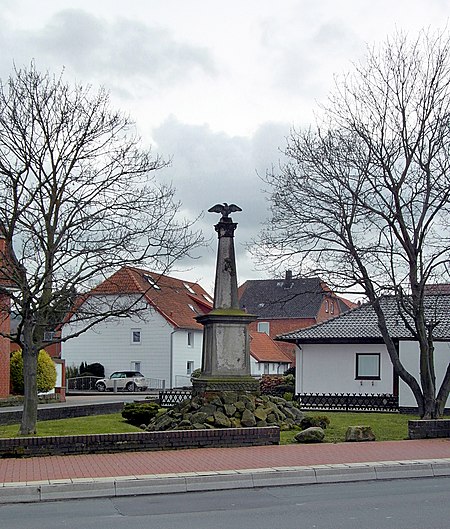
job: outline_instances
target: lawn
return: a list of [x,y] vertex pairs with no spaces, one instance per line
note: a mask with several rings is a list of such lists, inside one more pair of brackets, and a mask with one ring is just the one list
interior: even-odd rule
[[[333,443],[345,441],[345,434],[348,426],[365,425],[371,427],[378,441],[391,440],[400,440],[408,438],[408,420],[418,419],[418,416],[390,413],[373,413],[329,412],[320,412],[316,413],[307,413],[307,415],[325,415],[330,419],[330,423],[325,432],[325,442]],[[297,431],[281,432],[281,444],[288,444],[292,443]]]
[[[75,435],[91,434],[114,433],[125,433],[142,431],[141,429],[126,422],[122,417],[120,412],[115,414],[101,415],[66,419],[42,421],[38,421],[37,426],[38,436]],[[16,437],[20,428],[18,424],[4,426],[0,425],[0,438]]]
[[[325,442],[331,443],[344,441],[347,427],[351,425],[367,425],[371,426],[377,440],[399,440],[407,438],[408,426],[408,420],[419,418],[415,416],[389,413],[358,413],[328,412],[326,413],[310,413],[306,415],[326,415],[330,420],[330,424],[326,430]],[[113,414],[46,421],[39,421],[37,426],[38,436],[72,435],[112,433],[140,432],[139,428],[125,422],[120,413]],[[6,438],[18,436],[19,424],[0,426],[0,438]],[[281,444],[290,444],[297,431],[281,432]]]

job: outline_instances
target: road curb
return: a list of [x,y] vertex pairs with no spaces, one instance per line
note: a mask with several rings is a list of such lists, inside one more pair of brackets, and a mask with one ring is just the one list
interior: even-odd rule
[[450,476],[450,458],[444,459],[406,461],[389,461],[360,463],[268,468],[202,472],[194,472],[167,474],[154,474],[142,476],[128,476],[96,478],[81,478],[37,481],[24,483],[13,482],[0,484],[0,504],[37,502],[74,499],[120,497],[134,495],[149,495],[232,489],[257,488],[272,486],[301,485],[410,478]]

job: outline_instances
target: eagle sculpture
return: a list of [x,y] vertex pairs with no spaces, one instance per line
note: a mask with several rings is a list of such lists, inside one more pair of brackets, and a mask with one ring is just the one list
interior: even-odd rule
[[222,204],[217,204],[212,207],[207,211],[209,212],[220,213],[222,216],[222,218],[229,218],[229,213],[241,211],[243,210],[235,204],[230,204],[224,203]]

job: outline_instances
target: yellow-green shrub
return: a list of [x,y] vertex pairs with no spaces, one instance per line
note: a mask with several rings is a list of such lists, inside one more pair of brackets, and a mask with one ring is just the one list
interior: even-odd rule
[[[55,387],[56,379],[57,375],[55,366],[49,354],[44,349],[40,350],[38,355],[37,376],[37,386],[38,392],[44,392],[49,391]],[[23,364],[22,351],[18,350],[11,354],[10,363],[10,376],[13,393],[23,394],[24,389],[23,372]]]

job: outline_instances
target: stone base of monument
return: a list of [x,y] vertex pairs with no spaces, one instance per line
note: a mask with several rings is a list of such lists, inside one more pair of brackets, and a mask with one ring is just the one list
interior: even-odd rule
[[214,377],[202,375],[198,378],[193,379],[193,396],[204,396],[218,393],[231,392],[250,393],[256,395],[260,393],[260,386],[258,380],[250,376],[222,377]]

